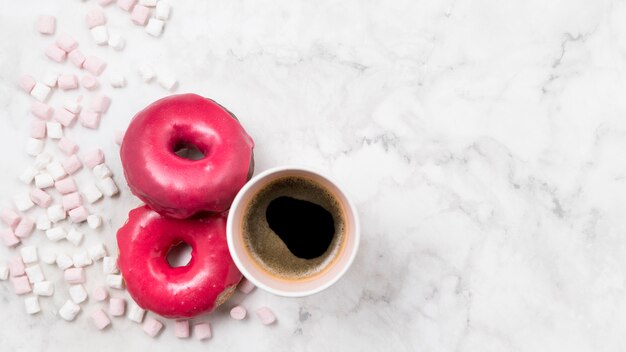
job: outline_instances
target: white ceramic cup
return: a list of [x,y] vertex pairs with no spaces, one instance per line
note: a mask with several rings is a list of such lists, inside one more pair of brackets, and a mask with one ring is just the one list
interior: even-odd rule
[[[338,187],[336,182],[316,171],[301,167],[286,166],[269,169],[252,178],[238,193],[229,211],[227,226],[227,240],[231,256],[238,268],[245,277],[259,288],[280,296],[299,297],[315,294],[329,287],[336,282],[345,274],[355,258],[360,240],[360,228],[358,214],[354,205],[342,190]],[[331,193],[338,201],[341,207],[345,223],[345,235],[338,253],[334,260],[318,273],[307,278],[296,280],[288,280],[274,275],[262,266],[252,255],[247,248],[243,238],[243,218],[249,203],[257,193],[271,182],[277,179],[290,176],[303,177],[316,183]]]

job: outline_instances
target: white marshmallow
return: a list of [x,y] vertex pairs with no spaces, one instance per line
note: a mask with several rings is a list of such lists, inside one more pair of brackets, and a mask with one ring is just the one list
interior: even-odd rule
[[60,179],[67,175],[67,174],[61,163],[57,161],[53,161],[46,166],[46,169],[55,181]]
[[55,71],[47,71],[42,80],[42,83],[49,87],[56,87],[59,74],[59,73]]
[[144,319],[145,311],[140,307],[133,301],[131,301],[130,307],[128,310],[128,316],[127,314],[128,319],[132,321],[137,323],[141,323]]
[[47,173],[41,173],[35,176],[35,186],[40,189],[43,189],[51,187],[54,185],[54,180],[53,176]]
[[97,185],[100,190],[105,196],[110,197],[111,197],[118,193],[119,191],[117,186],[113,179],[109,177],[106,177],[98,182]]
[[68,241],[76,246],[79,246],[84,236],[82,232],[79,231],[74,228],[71,228],[66,237]]
[[41,102],[45,102],[48,98],[51,92],[51,88],[43,83],[37,82],[29,94],[37,100]]
[[109,34],[108,45],[112,48],[117,51],[120,51],[124,49],[125,45],[125,41],[123,37],[118,33],[114,31],[115,32],[109,32]]
[[77,285],[72,285],[69,289],[69,293],[71,298],[74,303],[79,304],[83,302],[87,299],[87,293],[85,289],[82,284],[75,284]]
[[29,297],[25,297],[24,301],[27,314],[35,314],[41,311],[37,296],[33,296]]
[[167,2],[163,1],[159,1],[156,6],[156,11],[155,15],[157,19],[162,20],[166,20],[169,18],[171,10],[171,5]]
[[47,208],[47,215],[49,220],[53,223],[55,223],[66,218],[67,214],[65,210],[61,204],[54,204]]
[[152,67],[146,64],[143,64],[138,67],[138,71],[139,75],[144,82],[148,83],[155,77],[155,73]]
[[4,281],[8,279],[9,275],[9,270],[8,266],[4,265],[0,265],[0,281]]
[[73,266],[73,263],[72,258],[65,254],[59,254],[56,259],[56,263],[60,270],[65,270]]
[[102,243],[101,243],[88,248],[88,252],[90,256],[93,261],[97,261],[103,258],[107,255],[106,249]]
[[40,154],[35,158],[35,162],[34,164],[37,169],[44,169],[51,161],[52,163],[52,156],[48,153],[44,152]]
[[26,145],[26,152],[27,154],[32,156],[36,156],[42,152],[45,145],[45,143],[43,139],[41,139],[29,138]]
[[89,185],[84,189],[83,194],[85,198],[89,203],[93,203],[97,201],[102,198],[102,194],[99,190],[95,185],[91,184],[92,185]]
[[20,252],[22,259],[23,263],[28,264],[34,263],[38,261],[37,248],[35,245],[27,245],[29,246],[25,246],[21,247]]
[[23,212],[33,207],[35,205],[34,204],[31,199],[29,193],[21,193],[14,197],[13,200],[16,207],[20,212]]
[[[20,174],[19,179],[22,182],[28,185],[32,182],[35,177],[39,172],[35,167],[29,166]],[[42,155],[44,154],[39,154]]]
[[57,122],[47,122],[46,125],[46,131],[48,138],[53,139],[61,139],[63,136],[63,129],[61,124]]
[[165,23],[161,20],[153,18],[152,18],[150,19],[149,19],[148,23],[145,28],[145,31],[152,36],[157,37],[161,35]]
[[93,229],[96,229],[100,227],[102,223],[102,220],[100,216],[93,214],[92,214],[87,217],[87,222],[89,227]]
[[77,100],[69,100],[64,103],[64,108],[74,114],[79,114],[82,108],[82,107],[79,101]]
[[148,7],[155,7],[157,5],[157,1],[159,0],[140,0],[139,3],[140,5]]
[[65,302],[65,303],[59,310],[59,316],[65,320],[68,321],[73,321],[78,313],[80,312],[80,306],[79,306],[70,300],[69,300]]
[[109,37],[107,27],[103,25],[94,27],[90,30],[92,37],[97,45],[104,45],[108,44]]
[[54,293],[54,285],[52,282],[48,281],[43,281],[39,282],[36,282],[33,287],[33,293],[39,296],[52,296]]
[[100,179],[102,179],[113,176],[112,172],[106,164],[102,163],[102,164],[97,165],[93,168],[93,172],[96,177]]
[[72,256],[72,261],[74,266],[77,268],[85,267],[91,265],[93,262],[86,251],[83,250],[76,253]]
[[122,275],[114,274],[108,274],[106,277],[106,283],[109,287],[117,289],[123,289],[123,280]]
[[46,236],[49,240],[54,241],[58,241],[62,239],[66,238],[67,235],[65,230],[61,227],[55,227],[46,231]]
[[177,80],[175,76],[169,72],[165,72],[163,71],[158,73],[157,79],[158,83],[165,89],[169,91],[173,90],[177,83]]
[[25,271],[30,283],[35,283],[44,281],[45,279],[43,272],[41,268],[38,264],[25,268]]
[[106,255],[103,259],[103,273],[106,274],[114,274],[118,273],[117,261],[117,257],[107,256]]
[[37,217],[36,222],[36,228],[39,230],[49,230],[51,227],[51,221],[44,215],[40,215],[42,216]]
[[126,80],[124,76],[120,74],[112,74],[110,77],[110,85],[114,88],[122,88],[126,86]]

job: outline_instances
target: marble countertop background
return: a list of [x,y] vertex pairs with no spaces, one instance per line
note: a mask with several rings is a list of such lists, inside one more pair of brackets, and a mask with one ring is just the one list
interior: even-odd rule
[[[112,330],[97,332],[84,311],[73,324],[60,320],[53,312],[68,296],[60,286],[54,298],[42,299],[42,314],[26,316],[21,298],[14,295],[10,283],[0,282],[0,351],[233,350],[316,351],[621,351],[626,345],[626,39],[626,1],[599,0],[519,1],[448,0],[436,1],[294,0],[255,1],[189,0],[176,2],[162,39],[151,38],[114,5],[106,9],[110,27],[121,31],[128,42],[122,53],[93,45],[82,19],[95,0],[21,1],[0,0],[0,201],[6,206],[17,190],[27,190],[16,175],[31,162],[23,150],[30,121],[30,98],[15,86],[20,73],[30,73],[40,78],[49,69],[74,72],[70,64],[60,66],[44,58],[43,49],[53,40],[35,33],[34,22],[39,13],[57,15],[57,29],[75,35],[84,49],[110,62],[100,82],[114,101],[97,132],[74,127],[69,133],[85,149],[102,147],[122,189],[121,197],[94,207],[108,219],[103,230],[88,233],[87,241],[103,240],[111,251],[115,249],[114,233],[137,202],[124,184],[113,131],[124,128],[135,112],[168,92],[140,81],[135,70],[142,61],[176,73],[180,83],[177,92],[195,92],[215,99],[233,111],[256,141],[257,172],[275,166],[295,163],[318,168],[340,181],[355,200],[362,219],[362,247],[353,267],[337,285],[315,296],[299,299],[280,298],[259,290],[247,297],[238,295],[232,300],[253,308],[266,304],[274,309],[280,322],[267,328],[252,317],[242,323],[231,320],[225,307],[204,318],[212,323],[214,337],[206,342],[177,340],[173,335],[171,321],[158,339],[149,339],[134,322],[115,318]],[[114,90],[105,81],[112,72],[120,72],[128,78],[128,87]],[[102,279],[95,267],[88,270],[90,288]],[[47,276],[59,278],[54,269],[44,267]],[[0,259],[12,251],[1,247]]]

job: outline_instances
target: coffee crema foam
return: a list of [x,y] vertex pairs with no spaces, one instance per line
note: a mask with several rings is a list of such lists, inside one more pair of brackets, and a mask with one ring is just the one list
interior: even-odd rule
[[[317,183],[304,177],[294,176],[287,176],[275,180],[264,186],[251,200],[246,207],[243,217],[243,239],[247,250],[258,266],[275,276],[288,280],[302,280],[310,278],[323,271],[337,258],[345,237],[345,222],[342,208],[338,200],[327,190]],[[332,240],[326,251],[317,258],[307,259],[300,258],[293,254],[284,242],[270,227],[266,219],[266,210],[269,204],[278,197],[289,197],[314,203],[326,209],[333,217],[335,232]]]

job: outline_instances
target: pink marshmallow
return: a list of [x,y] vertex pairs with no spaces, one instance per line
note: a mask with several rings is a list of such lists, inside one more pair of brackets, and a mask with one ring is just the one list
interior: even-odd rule
[[82,205],[82,200],[79,193],[78,192],[75,192],[64,195],[62,198],[62,202],[63,208],[67,211],[74,209]]
[[89,215],[88,211],[83,206],[79,206],[69,211],[69,215],[72,222],[77,223],[79,223],[85,221]]
[[76,118],[76,114],[73,113],[63,108],[60,108],[55,111],[54,115],[54,119],[61,124],[66,127],[71,126],[74,122]]
[[36,101],[32,104],[31,109],[31,113],[35,116],[43,120],[49,120],[52,116],[54,111],[53,108],[46,104]]
[[59,141],[57,145],[61,151],[68,155],[72,155],[75,154],[78,149],[78,147],[75,142],[72,141],[66,137],[62,137]]
[[50,35],[54,33],[55,32],[56,22],[56,18],[52,16],[47,15],[43,15],[38,17],[38,19],[36,23],[36,28],[39,33],[46,35]]
[[30,93],[35,85],[36,83],[35,79],[31,76],[26,74],[22,74],[24,75],[21,75],[19,81],[19,85],[26,93]]
[[91,317],[97,329],[102,330],[111,324],[110,320],[106,314],[102,309],[98,309],[92,313]]
[[83,268],[69,268],[64,271],[64,278],[67,283],[72,284],[80,284],[85,282],[85,274]]
[[22,238],[28,237],[33,232],[35,224],[34,221],[29,218],[25,216],[24,215],[16,227],[14,231],[15,236]]
[[174,328],[174,332],[176,337],[181,338],[188,338],[190,335],[190,327],[189,320],[177,320],[175,323]]
[[72,51],[78,47],[78,43],[74,38],[69,35],[65,33],[61,33],[58,37],[56,41],[57,46],[63,50],[67,53],[71,52]]
[[8,262],[9,272],[10,270],[10,275],[13,277],[17,277],[25,274],[25,266],[21,257],[22,256],[15,256],[11,258],[10,258]]
[[[162,329],[163,325],[161,322],[151,317],[147,317],[144,322],[143,325],[143,329],[146,334],[151,337],[156,337]],[[119,0],[118,3],[119,5]]]
[[13,285],[15,294],[20,295],[26,294],[31,292],[32,288],[31,288],[29,280],[27,276],[18,276],[20,277],[15,277],[11,278],[11,281]]
[[66,178],[56,181],[54,185],[56,189],[59,193],[63,195],[78,191],[77,190],[77,187],[72,177],[66,177]]
[[245,308],[239,305],[231,309],[230,314],[231,317],[236,320],[243,320],[246,316],[247,312]]
[[19,244],[21,240],[17,237],[16,237],[12,229],[5,228],[5,229],[0,230],[0,237],[5,245],[8,247],[13,247]]
[[125,11],[130,12],[131,12],[137,1],[138,0],[117,0],[117,3],[118,7]]
[[105,159],[103,151],[100,149],[95,149],[85,153],[85,154],[83,158],[84,165],[91,169],[100,164],[104,163]]
[[116,130],[115,133],[115,143],[121,146],[122,142],[124,137],[125,131],[120,130]]
[[81,85],[85,88],[89,90],[93,90],[97,88],[98,86],[98,82],[93,76],[87,75],[88,76],[84,76],[81,80]]
[[116,1],[114,0],[98,0],[98,4],[103,7],[109,5],[114,2]]
[[209,339],[212,336],[210,324],[208,323],[199,323],[194,325],[193,329],[194,329],[193,333],[196,339],[201,340]]
[[256,286],[251,282],[245,278],[243,278],[240,283],[239,282],[238,288],[242,293],[247,294],[248,294],[254,290]]
[[19,222],[20,220],[20,216],[14,211],[10,209],[6,208],[1,210],[0,211],[0,220],[5,223],[5,224],[11,228],[15,228]]
[[33,120],[31,123],[30,135],[32,138],[39,139],[44,139],[46,135],[46,122],[41,120]]
[[150,16],[150,9],[147,7],[140,5],[138,5],[133,8],[131,15],[131,18],[132,22],[136,24],[141,26],[145,26]]
[[96,288],[95,288],[92,294],[93,298],[97,300],[98,301],[103,301],[107,299],[108,297],[108,292],[105,287],[100,286]]
[[61,63],[65,61],[67,56],[67,53],[56,45],[54,44],[53,44],[46,49],[45,53],[47,57],[56,62]]
[[97,57],[95,56],[91,56],[87,57],[83,64],[83,68],[92,74],[96,76],[98,76],[103,72],[106,67],[106,63]]
[[53,200],[51,196],[45,191],[37,188],[36,188],[32,190],[31,189],[30,196],[31,200],[37,205],[42,208],[46,208],[50,206],[51,205]]
[[69,74],[63,74],[58,76],[58,87],[63,90],[68,90],[77,89],[78,87],[78,80],[76,76],[77,75]]
[[69,61],[73,63],[77,68],[82,68],[83,64],[86,59],[86,58],[82,52],[77,49],[76,49],[69,52],[68,57]]
[[269,325],[275,322],[276,318],[273,312],[267,307],[263,307],[255,311],[258,317],[261,321],[263,325]]
[[109,303],[109,313],[113,316],[123,316],[125,312],[126,302],[124,299],[118,298],[110,298]]
[[111,99],[107,96],[100,94],[93,99],[93,100],[91,104],[91,109],[96,112],[100,112],[103,113],[107,111],[110,105],[111,101]]
[[71,175],[73,174],[82,168],[82,164],[78,157],[74,155],[73,155],[62,161],[62,165],[64,169],[67,173]]
[[88,110],[83,110],[81,113],[79,118],[81,125],[87,128],[93,129],[97,129],[99,125],[100,119],[100,113]]
[[86,23],[89,29],[91,29],[94,27],[106,24],[106,19],[103,11],[97,8],[95,8],[87,12],[86,19]]

